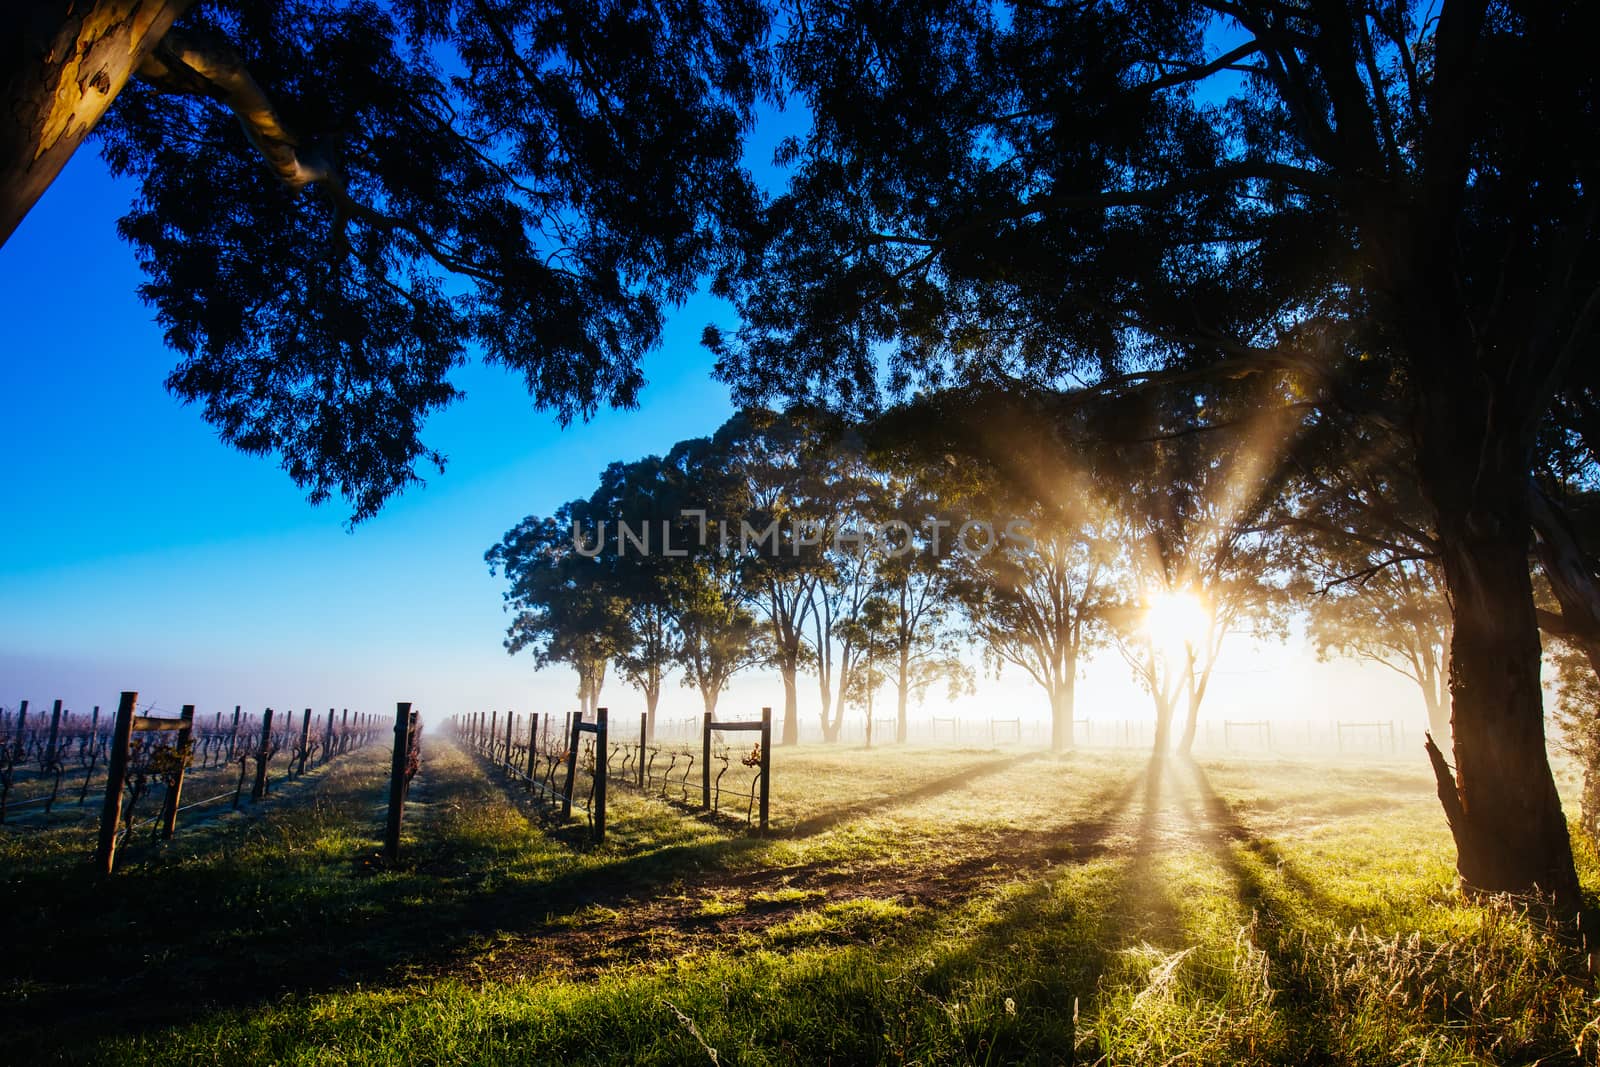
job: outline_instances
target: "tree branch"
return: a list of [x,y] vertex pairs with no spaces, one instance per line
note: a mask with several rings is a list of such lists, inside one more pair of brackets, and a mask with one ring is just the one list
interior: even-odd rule
[[136,70],[139,77],[161,91],[208,96],[226,105],[238,119],[246,135],[279,181],[296,192],[308,185],[329,180],[338,174],[335,166],[327,154],[314,145],[305,145],[283,122],[272,102],[244,65],[242,57],[228,43],[216,38],[171,29]]

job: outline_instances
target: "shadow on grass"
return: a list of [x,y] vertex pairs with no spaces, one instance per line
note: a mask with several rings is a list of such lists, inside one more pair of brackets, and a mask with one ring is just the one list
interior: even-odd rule
[[1223,866],[1239,886],[1241,902],[1256,910],[1272,910],[1268,883],[1241,861],[1230,845],[1237,845],[1257,857],[1262,864],[1275,869],[1286,889],[1301,897],[1310,908],[1326,912],[1338,911],[1337,905],[1272,842],[1253,833],[1241,822],[1228,803],[1216,792],[1204,770],[1194,760],[1183,760],[1183,768],[1198,797],[1210,833],[1201,833]]
[[[838,879],[837,862],[732,872],[728,869],[771,843],[759,838],[712,836],[714,830],[668,813],[618,833],[604,848],[583,853],[547,845],[514,825],[472,822],[506,785],[477,773],[468,755],[455,754],[428,762],[414,789],[402,863],[390,868],[352,862],[373,855],[381,836],[387,759],[375,750],[295,783],[258,820],[214,822],[155,848],[110,881],[92,878],[78,846],[89,846],[89,835],[0,875],[0,931],[12,965],[0,998],[0,1030],[14,1036],[8,1053],[87,1051],[102,1036],[157,1030],[216,1010],[248,1008],[282,996],[396,982],[414,974],[455,973],[491,939],[508,934],[533,941],[554,936],[585,908],[627,908],[640,897],[676,891],[688,897],[716,886],[765,887]],[[883,864],[880,889],[947,900],[1054,862],[1078,863],[1101,852],[1140,783],[1136,777],[1088,801],[1092,815],[1064,830],[1011,830],[984,841],[981,850],[925,871]],[[972,782],[970,771],[894,799],[901,804]],[[991,774],[1032,755],[986,764]],[[846,875],[839,890],[859,894],[862,887]],[[690,909],[678,917],[699,922]]]
[[840,824],[861,816],[878,814],[894,808],[906,806],[937,797],[963,788],[1027,762],[1039,759],[1048,754],[1041,751],[1033,751],[992,760],[935,779],[913,789],[883,797],[874,798],[824,812],[800,821],[793,826],[776,832],[778,837],[803,838],[815,835]]

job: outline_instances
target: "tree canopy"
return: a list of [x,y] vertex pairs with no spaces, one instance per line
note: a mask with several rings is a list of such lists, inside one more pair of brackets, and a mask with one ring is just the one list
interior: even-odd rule
[[[1429,745],[1465,882],[1476,889],[1550,892],[1570,911],[1578,897],[1564,818],[1545,755],[1538,632],[1528,557],[1541,436],[1552,422],[1583,440],[1600,310],[1600,263],[1590,150],[1600,134],[1596,69],[1576,42],[1594,39],[1600,13],[1591,5],[1124,2],[1074,5],[957,3],[807,8],[777,49],[783,75],[813,113],[813,129],[788,147],[794,178],[720,282],[742,312],[737,332],[706,331],[724,377],[751,402],[791,396],[867,413],[908,390],[957,386],[1119,394],[1146,385],[1288,375],[1287,390],[1258,402],[1303,412],[1309,426],[1373,426],[1414,474],[1451,604],[1453,763]],[[1594,567],[1554,568],[1572,626],[1593,619]],[[1283,447],[1259,468],[1262,485],[1282,483],[1296,452]]]
[[[460,398],[450,372],[473,354],[522,378],[535,404],[565,422],[608,405],[633,406],[643,383],[640,360],[659,341],[665,310],[686,298],[754,207],[757,195],[739,159],[755,101],[767,86],[766,9],[756,0],[658,6],[605,2],[530,4],[477,0],[456,3],[202,0],[151,41],[103,40],[133,74],[93,133],[113,170],[136,179],[140,193],[120,227],[148,277],[141,289],[180,360],[167,385],[183,401],[197,404],[225,442],[248,453],[274,456],[314,503],[339,495],[359,521],[446,459],[423,438],[426,416]],[[18,50],[28,60],[10,78],[14,110],[0,134],[19,160],[50,122],[53,84],[76,85],[48,57],[80,49],[127,5],[100,0],[88,15],[41,0],[27,5]]]

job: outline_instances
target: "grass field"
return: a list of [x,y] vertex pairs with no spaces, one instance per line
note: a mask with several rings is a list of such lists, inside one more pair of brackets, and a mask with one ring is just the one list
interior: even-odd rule
[[[1595,1063],[1600,1014],[1584,954],[1510,904],[1467,905],[1453,889],[1452,848],[1424,763],[1247,759],[1149,764],[1132,753],[1081,751],[1060,757],[1016,750],[780,748],[774,758],[773,834],[761,840],[621,788],[613,789],[606,845],[587,847],[581,824],[546,828],[523,793],[444,738],[430,734],[408,811],[404,861],[392,870],[377,863],[387,756],[376,747],[311,774],[258,815],[212,819],[164,845],[136,843],[112,882],[90,878],[88,826],[0,831],[0,944],[6,977],[0,1005],[0,1059],[8,1062],[553,1063]],[[1589,890],[1600,888],[1593,848],[1580,840],[1580,866]]]

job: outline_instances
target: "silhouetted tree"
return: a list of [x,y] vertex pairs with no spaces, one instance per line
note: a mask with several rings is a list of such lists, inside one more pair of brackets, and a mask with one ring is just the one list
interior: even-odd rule
[[[1066,7],[974,3],[807,6],[780,47],[785,71],[814,117],[814,129],[791,147],[795,177],[767,213],[766,231],[720,285],[738,301],[744,324],[736,337],[707,336],[742,400],[795,396],[871,411],[884,387],[967,382],[1056,391],[1087,380],[1105,394],[1155,380],[1223,380],[1288,373],[1295,405],[1337,410],[1394,427],[1418,476],[1450,603],[1454,765],[1429,748],[1464,883],[1476,891],[1546,891],[1567,911],[1579,902],[1567,828],[1545,753],[1538,632],[1529,573],[1530,491],[1539,431],[1556,403],[1592,380],[1600,285],[1600,243],[1588,146],[1600,139],[1600,74],[1586,51],[1600,31],[1597,5],[1158,3],[1141,0]],[[1359,385],[1371,373],[1395,383],[1396,403],[1379,403]]]
[[1323,566],[1339,569],[1340,574],[1327,576],[1323,587],[1307,600],[1308,634],[1320,655],[1338,654],[1380,664],[1414,682],[1422,693],[1430,731],[1437,740],[1446,741],[1451,734],[1448,680],[1449,612],[1437,567],[1425,560],[1395,562],[1366,574],[1347,566],[1360,560],[1324,559]]
[[505,644],[511,654],[531,648],[540,670],[558,662],[571,666],[578,675],[578,694],[583,714],[594,713],[609,663],[628,642],[626,606],[611,586],[602,565],[579,550],[582,539],[598,536],[584,500],[564,504],[552,518],[528,517],[485,554],[491,573],[503,572],[510,585],[504,596],[507,610],[513,614]]
[[[621,636],[613,660],[620,675],[645,696],[647,736],[654,738],[658,706],[664,680],[678,657],[682,639],[672,598],[676,568],[682,565],[665,539],[677,533],[682,503],[678,498],[679,488],[669,477],[666,465],[659,457],[648,457],[632,463],[612,463],[602,475],[599,487],[588,501],[588,513],[607,523],[586,547],[606,572],[604,580],[620,606]],[[640,534],[649,545],[650,551],[629,539]]]
[[676,648],[677,661],[683,672],[683,684],[698,689],[705,712],[714,713],[720,696],[734,676],[747,669],[773,661],[775,653],[750,604],[751,594],[746,571],[746,552],[740,548],[738,523],[744,498],[742,475],[728,466],[726,450],[713,439],[700,438],[677,443],[667,456],[663,468],[674,487],[672,500],[697,502],[694,516],[679,508],[674,543],[684,555],[666,572],[668,599],[681,639]]
[[957,574],[930,545],[911,535],[943,515],[939,500],[937,467],[915,461],[908,452],[883,451],[872,456],[870,477],[876,482],[867,514],[883,535],[873,546],[876,593],[867,606],[867,632],[875,636],[877,662],[873,669],[884,672],[896,690],[896,742],[903,744],[907,738],[909,701],[935,685],[945,685],[952,698],[972,688],[972,673],[961,656],[967,637],[960,629],[960,605],[951,586]]
[[760,47],[769,15],[757,0],[657,6],[612,2],[199,0],[169,2],[26,0],[6,19],[0,137],[0,240],[4,240],[78,144],[93,133],[113,171],[137,178],[140,195],[120,227],[149,279],[141,290],[181,360],[167,385],[184,402],[199,403],[224,442],[251,454],[272,454],[314,503],[340,494],[360,521],[445,459],[420,437],[425,416],[460,397],[450,375],[471,353],[522,376],[535,403],[565,422],[607,405],[632,406],[643,383],[640,358],[659,341],[665,308],[686,298],[755,201],[739,159],[756,97],[768,80]]
[[1295,407],[1270,401],[1277,391],[1270,381],[1206,387],[1180,386],[1144,390],[1100,413],[1101,437],[1094,454],[1099,483],[1118,515],[1118,538],[1126,548],[1126,561],[1115,578],[1120,606],[1114,613],[1118,647],[1156,707],[1155,754],[1166,753],[1180,707],[1185,711],[1175,750],[1183,756],[1192,752],[1201,710],[1225,642],[1233,634],[1281,638],[1287,629],[1291,561],[1283,534],[1259,521],[1281,489],[1280,457],[1300,425]]

